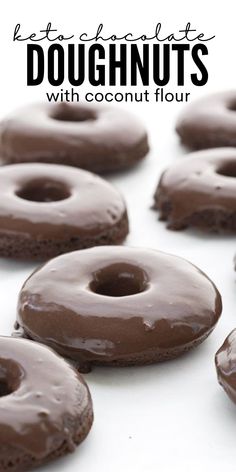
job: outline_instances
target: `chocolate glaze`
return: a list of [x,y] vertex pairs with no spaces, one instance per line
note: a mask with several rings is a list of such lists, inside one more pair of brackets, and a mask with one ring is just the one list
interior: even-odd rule
[[236,231],[236,149],[232,148],[223,148],[214,150],[202,151],[192,153],[186,158],[174,164],[163,173],[154,196],[155,206],[160,212],[160,218],[164,220],[168,220],[168,227],[172,229],[180,229],[189,225],[198,226],[216,230],[223,230]]
[[106,172],[129,167],[145,156],[148,151],[147,133],[138,119],[126,111],[108,106],[76,103],[43,103],[29,105],[17,111],[0,123],[0,152],[2,160],[7,163],[30,162],[47,162],[70,165],[98,172]]
[[233,402],[236,403],[236,330],[233,330],[226,339],[221,347],[216,354],[215,360],[218,378],[219,383],[224,389]]
[[80,364],[80,368],[84,368],[83,364],[115,364],[122,365],[147,363],[176,356],[204,339],[212,330],[221,313],[221,298],[214,284],[197,268],[183,259],[152,250],[110,246],[74,252],[49,261],[30,276],[23,286],[19,296],[18,307],[18,323],[26,336],[50,345],[63,355],[72,359]]
[[176,131],[180,136],[183,143],[192,149],[204,149],[213,147],[230,146],[236,146],[236,90],[221,93],[217,93],[203,98],[194,102],[186,107],[177,122]]
[[90,428],[93,416],[91,398],[88,388],[83,379],[73,368],[54,352],[42,345],[26,340],[4,337],[0,337],[0,440],[1,444],[0,459],[0,464],[2,464],[4,448],[16,448],[20,455],[27,454],[34,459],[42,461],[59,448],[66,442],[68,445],[68,449],[72,451],[75,446],[74,438],[79,434],[82,442]]
[[0,169],[0,184],[1,194],[0,217],[0,236],[13,236],[25,238],[28,242],[32,241],[39,243],[50,240],[57,242],[76,239],[75,244],[89,246],[91,241],[95,244],[95,240],[113,231],[122,220],[126,222],[122,239],[126,236],[128,229],[126,207],[123,199],[117,190],[108,182],[93,174],[79,169],[73,169],[69,167],[50,164],[18,164],[10,166],[5,166]]

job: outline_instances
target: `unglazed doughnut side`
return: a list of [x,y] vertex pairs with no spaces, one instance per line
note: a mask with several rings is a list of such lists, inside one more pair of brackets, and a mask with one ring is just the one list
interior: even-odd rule
[[222,346],[217,352],[215,357],[215,361],[218,379],[219,382],[231,400],[236,404],[236,330],[233,330],[225,340]]
[[204,340],[214,327],[221,313],[221,298],[215,286],[201,271],[185,260],[156,251],[121,247],[99,247],[76,252],[51,260],[34,273],[25,283],[19,295],[17,326],[24,336],[48,344],[64,356],[71,359],[82,369],[86,369],[92,364],[115,365],[123,365],[146,364],[177,356]]
[[202,151],[193,153],[169,167],[162,175],[154,195],[154,208],[159,211],[160,219],[167,222],[168,228],[176,230],[183,229],[190,226],[198,228],[202,230],[218,232],[236,232],[236,149],[232,148],[222,148],[218,149]]
[[0,470],[5,471],[18,471],[27,470],[73,451],[78,444],[86,437],[91,427],[93,419],[93,412],[91,399],[89,391],[82,377],[67,363],[54,352],[42,345],[25,340],[4,337],[0,337],[0,361],[1,379],[0,386],[1,390],[0,451]]
[[29,260],[42,261],[59,255],[65,253],[73,251],[76,249],[83,249],[91,247],[107,245],[121,244],[124,240],[129,230],[127,214],[125,214],[121,220],[115,227],[100,234],[85,238],[73,236],[63,240],[57,240],[49,237],[42,240],[35,241],[31,239],[26,235],[20,235],[2,232],[0,230],[0,251],[1,257]]
[[97,176],[86,171],[65,166],[31,163],[33,164],[20,164],[5,166],[0,169],[1,202],[0,213],[0,256],[30,259],[46,259],[65,252],[97,245],[122,243],[128,232],[128,217],[125,203],[121,195],[111,184]]
[[71,103],[46,103],[27,106],[14,113],[0,123],[0,150],[3,161],[8,164],[23,162],[40,162],[61,164],[73,166],[100,173],[121,170],[132,166],[146,155],[149,149],[147,135],[145,129],[138,119],[127,111],[109,106]]
[[226,91],[228,92],[218,93],[204,97],[189,105],[184,109],[179,118],[176,125],[176,130],[180,137],[184,145],[194,150],[218,147],[231,146],[236,146],[236,91]]

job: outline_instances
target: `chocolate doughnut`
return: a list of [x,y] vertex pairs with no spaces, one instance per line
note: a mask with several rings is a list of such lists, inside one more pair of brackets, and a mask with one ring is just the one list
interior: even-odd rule
[[175,357],[202,342],[212,331],[221,313],[221,296],[210,279],[197,268],[183,259],[154,250],[107,246],[78,251],[52,259],[32,274],[24,284],[19,296],[17,326],[20,334],[50,346],[64,356],[73,360],[80,370],[85,371],[91,364],[114,365],[122,366],[151,363]]
[[187,106],[182,113],[177,121],[176,130],[180,137],[184,145],[185,145],[192,149],[203,149],[215,147],[236,146],[236,91],[229,91],[222,93],[217,93],[200,99]]
[[0,154],[3,161],[8,164],[26,162],[39,162],[64,164],[82,168],[99,173],[120,170],[133,166],[147,154],[149,148],[145,129],[138,119],[128,112],[108,106],[72,103],[45,103],[26,106],[2,121],[0,125]]
[[221,347],[216,354],[215,360],[217,372],[218,380],[220,384],[223,388],[231,400],[236,404],[236,330],[233,330],[226,339]]
[[86,437],[91,427],[93,419],[93,412],[91,399],[88,387],[79,373],[53,351],[45,346],[27,340],[4,337],[0,337],[0,403],[1,407],[0,428],[0,471],[21,472],[45,463],[73,451]]
[[0,168],[0,194],[1,198],[0,211],[0,256],[30,259],[46,259],[65,252],[96,245],[120,243],[128,233],[128,219],[124,201],[116,189],[109,183],[97,176],[83,170],[76,169],[66,166],[33,163],[31,164],[18,164],[10,166],[4,166]]
[[197,227],[203,230],[219,232],[236,232],[236,149],[232,148],[223,148],[219,149],[202,151],[192,153],[186,158],[174,164],[163,173],[156,190],[154,197],[154,208],[159,209],[160,219],[168,221],[168,228],[176,230],[183,229],[189,226]]

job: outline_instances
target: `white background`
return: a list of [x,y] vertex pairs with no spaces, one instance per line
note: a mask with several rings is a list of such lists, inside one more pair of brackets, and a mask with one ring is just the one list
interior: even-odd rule
[[[177,471],[185,472],[235,470],[236,452],[235,442],[236,432],[236,407],[228,399],[218,385],[214,365],[214,355],[226,336],[236,325],[236,293],[233,257],[236,251],[235,236],[209,236],[192,231],[174,233],[165,229],[165,225],[157,220],[157,214],[150,209],[153,193],[162,169],[186,152],[179,144],[174,128],[176,117],[184,105],[166,103],[158,105],[153,103],[126,105],[146,123],[150,138],[151,152],[142,164],[130,172],[110,178],[124,194],[129,210],[131,229],[126,245],[152,247],[183,256],[196,264],[210,276],[217,285],[223,297],[224,308],[222,317],[211,337],[201,346],[187,355],[174,361],[148,367],[119,369],[97,368],[86,376],[94,401],[95,421],[90,435],[74,454],[44,468],[45,471],[88,472],[157,472]],[[158,20],[162,22],[166,33],[176,31],[190,21],[198,30],[217,36],[209,45],[209,56],[206,60],[209,73],[209,83],[203,88],[194,88],[188,83],[184,91],[191,91],[191,100],[214,90],[228,89],[235,87],[235,28],[234,1],[225,1],[217,4],[210,0],[186,1],[149,1],[85,2],[73,1],[61,2],[53,0],[35,2],[34,1],[7,1],[1,14],[0,43],[1,64],[0,87],[0,113],[2,117],[16,106],[35,100],[43,100],[47,86],[26,88],[26,57],[25,44],[12,44],[13,29],[16,23],[21,22],[27,32],[37,31],[50,21],[64,33],[89,31],[94,32],[99,23],[103,22],[108,33],[125,33],[130,30],[139,33],[151,33]],[[17,295],[24,280],[36,265],[0,260],[0,332],[5,335],[11,334],[15,318]],[[176,89],[173,83],[168,89]]]

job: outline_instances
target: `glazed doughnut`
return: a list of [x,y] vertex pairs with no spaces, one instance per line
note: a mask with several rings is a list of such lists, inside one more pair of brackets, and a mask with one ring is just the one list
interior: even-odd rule
[[189,156],[175,163],[163,173],[156,190],[154,197],[154,208],[159,209],[160,219],[168,221],[168,228],[176,230],[183,229],[189,226],[196,227],[205,230],[219,232],[236,232],[236,149],[232,148],[220,148],[220,149],[201,151],[189,154]]
[[83,170],[58,165],[31,163],[0,167],[0,174],[1,203],[0,208],[0,256],[27,259],[47,259],[64,252],[96,245],[120,243],[128,233],[128,219],[124,201],[116,189],[106,181],[95,175]]
[[78,251],[52,259],[31,275],[24,284],[19,296],[17,327],[20,334],[50,346],[67,358],[72,359],[80,370],[85,371],[93,364],[127,366],[125,365],[147,364],[175,357],[202,342],[212,331],[221,313],[221,296],[210,279],[197,268],[183,259],[154,250],[107,246]]
[[8,118],[4,119],[0,125],[0,154],[3,161],[8,164],[26,162],[40,162],[62,164],[78,167],[100,173],[125,169],[135,164],[147,154],[148,150],[147,134],[143,126],[136,117],[126,111],[108,106],[72,103],[45,103],[27,106],[14,113]]
[[93,419],[93,412],[90,394],[87,386],[79,373],[53,351],[45,346],[27,340],[4,337],[0,337],[0,392],[1,400],[0,439],[0,471],[21,472],[45,463],[73,451],[77,445],[85,439],[91,427]]
[[233,402],[236,403],[236,330],[233,330],[230,334],[226,339],[223,344],[216,354],[215,360],[217,372],[218,380],[220,384]]
[[177,121],[176,130],[180,137],[184,145],[185,145],[192,149],[203,149],[215,147],[236,146],[236,91],[229,91],[227,92],[214,94],[196,101],[186,107]]

